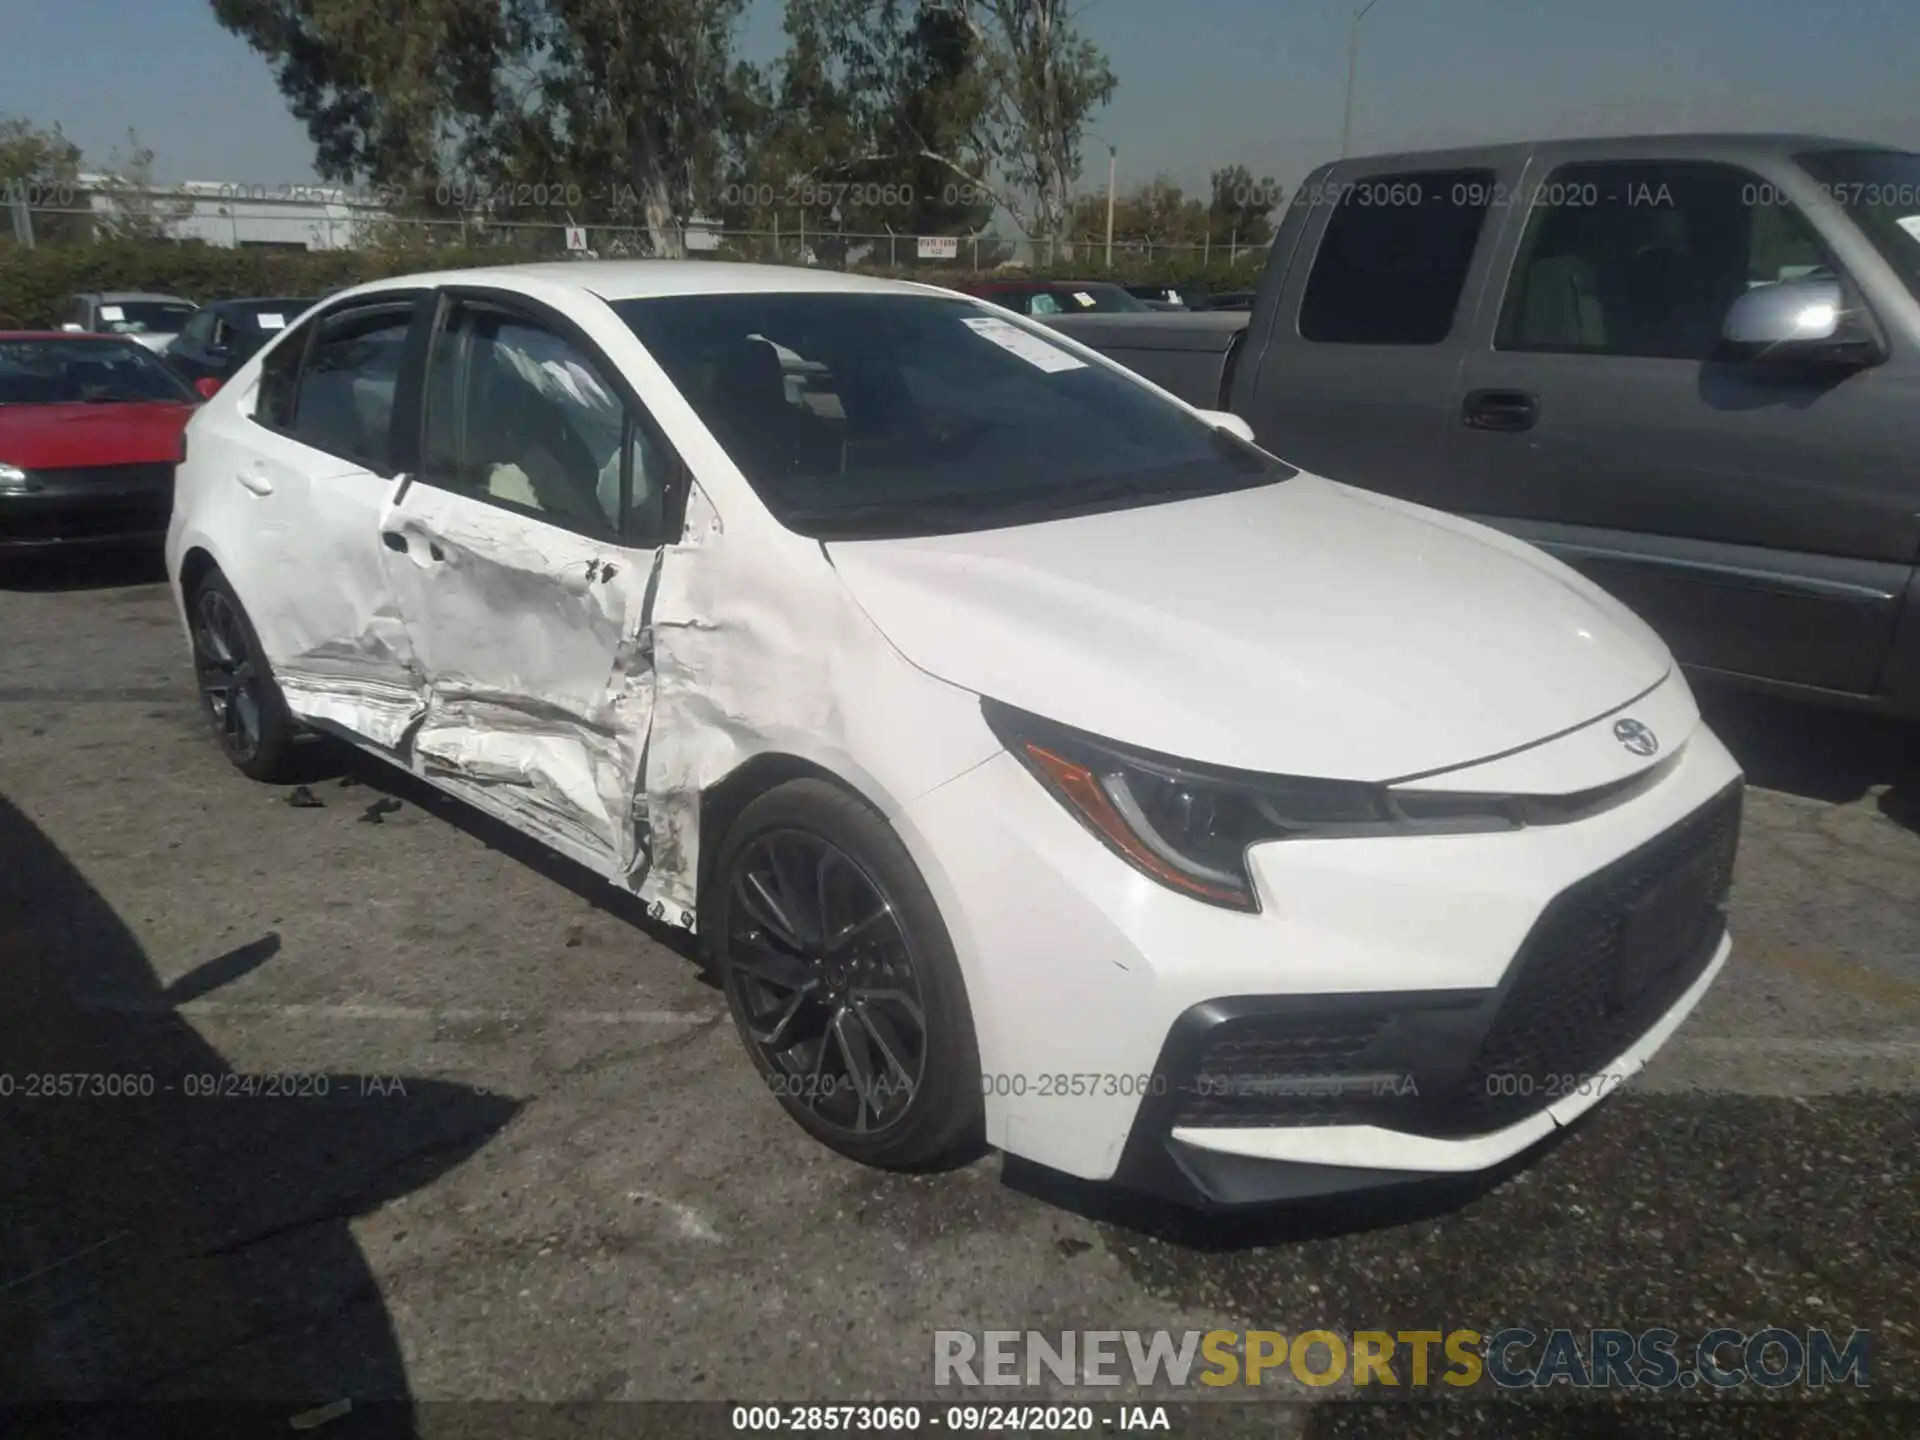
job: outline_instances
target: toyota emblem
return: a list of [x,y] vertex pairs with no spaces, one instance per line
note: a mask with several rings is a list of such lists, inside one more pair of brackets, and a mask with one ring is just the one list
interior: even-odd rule
[[1638,720],[1627,718],[1616,722],[1613,727],[1613,733],[1623,746],[1636,755],[1644,757],[1652,756],[1658,751],[1659,742],[1652,730]]

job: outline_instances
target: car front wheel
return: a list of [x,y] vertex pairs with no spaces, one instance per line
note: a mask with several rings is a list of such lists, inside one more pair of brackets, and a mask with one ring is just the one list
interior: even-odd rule
[[982,1125],[980,1067],[970,1011],[957,960],[931,894],[899,838],[885,820],[854,796],[823,780],[801,779],[780,785],[750,803],[729,830],[715,868],[714,953],[737,1028],[765,1082],[791,1115],[815,1137],[854,1160],[890,1168],[927,1168],[962,1162],[980,1152]]

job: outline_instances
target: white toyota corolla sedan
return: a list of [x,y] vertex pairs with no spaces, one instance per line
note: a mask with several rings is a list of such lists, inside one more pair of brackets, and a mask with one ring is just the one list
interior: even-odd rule
[[544,264],[388,280],[335,295],[246,365],[189,425],[167,550],[208,716],[231,761],[256,780],[280,778],[303,735],[340,736],[507,822],[643,898],[662,922],[697,931],[720,974],[746,1050],[781,1104],[822,1142],[873,1165],[932,1166],[992,1145],[1063,1171],[1217,1205],[1324,1194],[1485,1168],[1528,1149],[1620,1086],[1671,1035],[1727,960],[1725,905],[1740,819],[1741,779],[1660,640],[1620,604],[1546,555],[1483,527],[1303,473],[1253,445],[1234,418],[1195,410],[1069,340],[983,302],[914,284],[714,262]]

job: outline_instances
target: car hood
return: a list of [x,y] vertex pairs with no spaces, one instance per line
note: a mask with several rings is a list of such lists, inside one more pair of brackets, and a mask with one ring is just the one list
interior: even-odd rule
[[966,535],[829,543],[828,556],[857,603],[908,660],[943,680],[1089,732],[1182,758],[1268,772],[1385,781],[1444,770],[1528,746],[1588,723],[1655,687],[1673,666],[1663,643],[1624,607],[1544,553],[1473,523],[1304,474],[1280,483],[1223,495]]
[[174,461],[178,459],[179,434],[196,407],[183,401],[109,404],[0,405],[0,461],[27,469],[44,469]]

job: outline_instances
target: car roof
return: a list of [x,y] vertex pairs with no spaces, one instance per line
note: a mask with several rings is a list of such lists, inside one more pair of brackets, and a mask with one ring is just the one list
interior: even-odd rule
[[324,297],[330,300],[394,290],[461,285],[492,286],[510,291],[553,284],[576,289],[608,301],[695,295],[823,293],[953,295],[946,287],[804,267],[697,260],[591,260],[532,263],[424,273],[390,278],[340,290]]
[[191,306],[194,302],[179,295],[157,292],[127,291],[101,291],[97,292],[83,292],[77,297],[105,303],[132,302],[164,302],[185,304]]
[[140,348],[132,336],[92,332],[52,330],[0,330],[0,341],[13,342],[31,340],[51,340],[130,345]]
[[1899,150],[1899,146],[1810,134],[1786,132],[1678,132],[1597,137],[1549,138],[1419,151],[1399,151],[1355,156],[1334,162],[1343,170],[1389,166],[1445,167],[1457,163],[1493,163],[1534,153],[1552,161],[1617,160],[1672,158],[1677,150],[1704,158],[1774,157],[1812,150],[1835,149]]
[[260,307],[273,305],[306,307],[316,303],[312,297],[284,296],[265,296],[261,297],[231,297],[210,302],[201,308],[212,309]]

